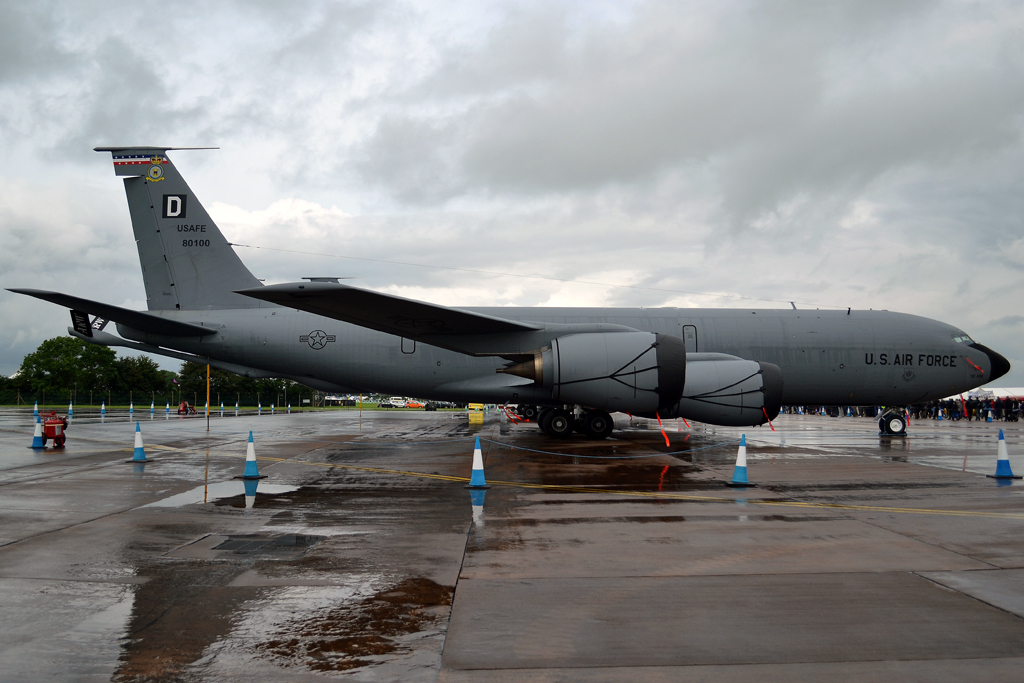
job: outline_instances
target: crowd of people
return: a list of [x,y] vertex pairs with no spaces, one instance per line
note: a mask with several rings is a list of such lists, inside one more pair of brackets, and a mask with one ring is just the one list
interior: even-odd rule
[[[1017,422],[1021,417],[1022,401],[1015,398],[1001,398],[985,399],[973,398],[963,399],[957,398],[911,405],[906,407],[910,418],[917,420],[927,419],[987,421],[990,411],[993,421]],[[784,406],[781,412],[791,414],[815,414],[836,417],[848,415],[858,417],[880,417],[887,408],[880,406],[856,407]]]
[[908,406],[908,410],[912,418],[921,419],[936,419],[940,419],[960,420],[965,419],[969,421],[987,420],[990,412],[993,420],[998,421],[1015,422],[1019,420],[1021,412],[1021,402],[1014,398],[990,399],[952,399]]

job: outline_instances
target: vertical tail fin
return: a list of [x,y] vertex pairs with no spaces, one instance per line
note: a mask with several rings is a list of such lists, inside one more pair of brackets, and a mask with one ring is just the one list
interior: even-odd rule
[[123,176],[133,228],[141,262],[149,310],[248,308],[258,306],[257,300],[235,294],[234,290],[261,286],[259,282],[244,265],[167,156],[168,147],[96,147],[95,151],[111,151],[116,175]]

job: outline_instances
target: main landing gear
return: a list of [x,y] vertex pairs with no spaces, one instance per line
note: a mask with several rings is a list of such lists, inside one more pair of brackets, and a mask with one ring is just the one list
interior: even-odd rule
[[879,429],[882,434],[892,436],[906,436],[907,424],[907,420],[905,411],[894,411],[890,410],[885,412],[879,420]]
[[[569,438],[574,431],[581,432],[590,438],[599,440],[604,439],[611,435],[614,427],[611,415],[603,410],[575,410],[571,411],[564,408],[543,407],[536,413],[536,421],[539,427],[547,434],[555,438]],[[537,411],[534,406],[526,406],[519,412],[524,418],[529,419],[526,411]]]

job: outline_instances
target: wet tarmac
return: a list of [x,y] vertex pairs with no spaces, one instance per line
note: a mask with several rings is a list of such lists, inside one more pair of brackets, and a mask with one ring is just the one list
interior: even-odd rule
[[[1014,471],[1024,473],[1024,428],[1016,424],[915,422],[908,437],[881,437],[868,419],[783,415],[774,427],[742,430],[690,425],[622,420],[612,439],[551,441],[534,427],[490,419],[471,429],[464,414],[353,412],[226,416],[206,420],[137,412],[150,463],[131,463],[135,423],[125,415],[77,410],[64,450],[31,450],[32,410],[0,410],[0,681],[316,681],[334,677],[363,681],[822,681],[1017,681],[1024,667],[1024,484],[993,479],[998,428],[1004,428]],[[740,433],[747,433],[751,489],[727,489]],[[490,490],[467,490],[474,436],[480,436]],[[241,480],[248,432],[252,429],[263,480]]]

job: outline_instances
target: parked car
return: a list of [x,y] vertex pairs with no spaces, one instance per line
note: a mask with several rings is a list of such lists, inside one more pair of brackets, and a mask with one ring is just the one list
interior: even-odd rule
[[399,407],[394,404],[389,400],[382,400],[377,404],[377,408],[390,409]]
[[425,404],[419,401],[410,399],[411,400],[406,401],[405,408],[412,408],[416,409],[421,408],[425,408]]
[[405,398],[401,397],[392,397],[387,401],[392,404],[392,407],[398,408],[402,408],[406,407],[407,402]]

